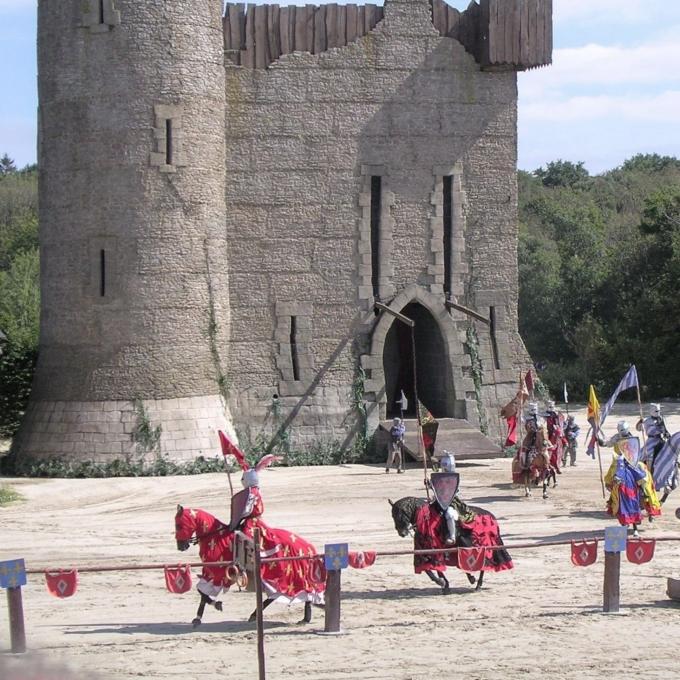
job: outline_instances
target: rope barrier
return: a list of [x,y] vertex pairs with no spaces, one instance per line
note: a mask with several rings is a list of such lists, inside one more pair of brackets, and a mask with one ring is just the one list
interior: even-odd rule
[[[85,573],[163,569],[170,566],[211,567],[227,567],[233,565],[234,561],[217,561],[215,562],[170,562],[142,565],[101,566],[84,567],[80,568],[72,566],[68,569],[77,569],[81,573]],[[574,542],[593,541],[593,540],[604,541],[604,535],[586,536],[554,541],[508,544],[493,546],[470,546],[490,550],[505,550],[509,551],[570,545]],[[392,557],[412,555],[426,555],[446,553],[456,553],[461,549],[470,549],[462,546],[451,546],[442,548],[411,550],[381,551],[371,551],[365,550],[356,552],[375,552],[376,557]],[[325,553],[319,553],[311,556],[303,555],[296,555],[277,557],[264,557],[259,561],[263,564],[325,559]],[[644,540],[654,540],[658,542],[667,542],[680,541],[680,536],[667,536],[661,537],[645,536]],[[52,572],[67,571],[62,568],[42,568],[38,569],[27,569],[25,574],[42,574],[46,572]]]

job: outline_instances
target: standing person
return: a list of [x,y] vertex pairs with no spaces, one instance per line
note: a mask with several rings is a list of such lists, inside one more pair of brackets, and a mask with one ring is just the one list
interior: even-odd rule
[[664,419],[661,413],[661,405],[657,403],[651,403],[649,409],[649,416],[637,422],[636,428],[639,432],[644,430],[646,437],[646,443],[641,457],[653,473],[655,460],[657,455],[663,447],[666,441],[670,438],[670,434],[667,429]]
[[622,526],[633,526],[633,535],[638,536],[638,526],[642,520],[642,511],[641,484],[645,483],[647,474],[645,470],[629,461],[623,454],[623,442],[633,437],[628,422],[620,421],[617,425],[617,433],[606,441],[598,434],[598,442],[601,446],[614,448],[614,454],[612,462],[604,480],[606,486],[610,491],[610,496],[607,502],[607,512],[611,515],[616,517]]
[[396,465],[397,469],[397,473],[403,473],[403,442],[406,429],[403,420],[396,416],[390,429],[390,438],[388,456],[385,472],[389,473],[391,466]]
[[569,456],[570,466],[575,466],[577,445],[577,441],[580,431],[580,427],[576,424],[574,415],[568,415],[564,429],[564,435],[567,440],[567,445],[564,451],[562,463],[566,467],[567,453]]

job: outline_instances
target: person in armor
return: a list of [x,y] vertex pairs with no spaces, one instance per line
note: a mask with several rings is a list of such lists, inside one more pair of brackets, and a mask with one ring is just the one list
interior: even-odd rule
[[568,415],[564,428],[564,435],[567,441],[567,446],[565,447],[562,462],[565,467],[567,460],[567,454],[569,457],[569,462],[570,466],[576,466],[576,461],[577,441],[580,431],[580,427],[576,424],[574,415]]
[[396,416],[390,429],[390,438],[388,454],[388,459],[386,465],[385,472],[389,474],[391,466],[396,465],[397,473],[404,473],[403,462],[403,443],[406,430],[403,420]]
[[531,401],[528,405],[528,413],[524,419],[525,434],[520,447],[513,461],[513,484],[525,484],[525,495],[530,497],[529,482],[537,479],[543,469],[549,465],[548,447],[549,443],[545,421],[539,414],[537,403]]
[[568,443],[563,432],[563,416],[556,411],[554,401],[548,400],[546,403],[546,410],[544,416],[548,434],[550,454],[550,465],[557,474],[561,474],[560,466],[562,459],[562,453],[564,448]]
[[636,425],[637,431],[644,431],[646,438],[644,449],[642,454],[642,458],[653,473],[655,459],[658,454],[670,437],[663,417],[661,413],[661,405],[657,403],[651,403],[649,411],[649,416],[638,421]]
[[660,514],[660,505],[656,495],[650,473],[643,461],[633,463],[627,459],[623,452],[622,442],[633,437],[628,421],[620,421],[617,425],[617,432],[606,441],[598,434],[598,442],[601,446],[614,448],[614,454],[612,462],[604,480],[606,486],[610,492],[610,496],[607,502],[607,510],[610,515],[616,516],[620,524],[624,526],[633,526],[633,536],[638,536],[638,527],[642,520],[642,510],[644,506],[651,522],[653,517]]

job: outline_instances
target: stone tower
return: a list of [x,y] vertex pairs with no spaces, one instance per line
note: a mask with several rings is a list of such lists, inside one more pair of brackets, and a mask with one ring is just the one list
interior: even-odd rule
[[225,205],[224,138],[225,102],[222,14],[221,0],[59,0],[39,0],[39,141],[42,295],[40,354],[31,402],[16,445],[22,455],[110,459],[134,452],[134,431],[144,423],[161,426],[163,451],[183,459],[211,449],[216,429],[228,427],[223,393],[229,322]]
[[[242,437],[284,441],[297,450],[330,443],[346,449],[360,432],[371,436],[383,419],[399,411],[397,400],[403,391],[414,415],[415,393],[435,417],[455,421],[457,430],[499,432],[498,406],[515,394],[519,373],[531,365],[517,328],[517,71],[551,63],[552,0],[480,0],[461,13],[439,0],[386,0],[385,5],[245,5],[209,0],[39,0],[40,173],[42,285],[41,349],[32,400],[15,447],[20,455],[106,460],[131,454],[151,443],[139,435],[161,428],[159,452],[178,460],[219,451],[215,429],[233,427]],[[414,332],[395,320],[400,313],[416,323]]]

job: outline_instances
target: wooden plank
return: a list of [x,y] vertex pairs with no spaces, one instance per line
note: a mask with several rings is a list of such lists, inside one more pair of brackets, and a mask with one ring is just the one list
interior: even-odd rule
[[[21,586],[16,587],[7,588],[7,596],[9,619],[11,652],[14,654],[22,654],[26,652],[26,639]],[[338,590],[338,601],[339,599],[339,588]]]
[[447,19],[447,7],[443,0],[432,0],[432,8],[433,24],[436,30],[442,35],[446,35]]
[[261,570],[261,557],[259,548],[260,544],[260,528],[254,528],[254,542],[257,547],[254,551],[255,563],[255,568],[254,573],[257,575],[255,579],[256,601],[257,652],[258,662],[258,680],[266,680],[265,653],[264,643],[263,598],[262,579],[260,578]]
[[307,51],[306,42],[306,19],[307,11],[306,7],[297,5],[294,18],[294,36],[293,51]]
[[528,0],[522,0],[521,5],[521,13],[520,20],[521,24],[520,35],[520,63],[525,69],[529,62],[529,38],[528,34],[529,26],[529,13]]
[[365,23],[365,5],[357,6],[357,36],[360,37],[364,36],[366,34]]
[[545,37],[543,58],[541,64],[547,64],[552,63],[553,39],[553,13],[552,8],[553,4],[553,0],[544,0],[545,8]]
[[280,9],[278,5],[270,5],[267,18],[267,27],[269,54],[270,61],[274,61],[278,59],[281,54],[280,33]]
[[255,28],[255,68],[262,69],[267,67],[270,62],[269,55],[269,49],[267,33],[267,17],[269,6],[265,5],[256,5],[255,10],[255,16],[254,22]]
[[355,41],[358,36],[357,31],[357,6],[352,4],[344,6],[346,7],[346,44],[349,44]]
[[280,8],[279,15],[279,37],[280,51],[282,55],[291,53],[291,34],[290,30],[291,22],[290,11],[293,7],[284,6]]
[[231,39],[230,20],[227,12],[223,17],[223,27],[224,49],[225,51],[229,51],[232,49],[231,44]]
[[521,51],[520,47],[521,31],[521,0],[514,0],[512,24],[513,25],[512,34],[512,63],[516,65],[519,64]]
[[338,42],[337,21],[338,9],[337,5],[332,3],[325,5],[325,23],[326,45],[326,49],[337,47],[341,44]]
[[307,10],[306,21],[306,40],[308,45],[307,50],[312,53],[314,49],[315,16],[316,7],[313,5],[306,5]]
[[375,15],[375,11],[376,7],[373,5],[365,5],[365,33],[369,32],[374,28],[376,24]]
[[529,7],[528,50],[528,66],[534,66],[536,62],[536,26],[537,0],[527,0]]
[[619,611],[620,603],[620,552],[605,552],[604,576],[603,585],[603,612],[615,613]]
[[237,50],[241,50],[244,46],[244,42],[243,38],[245,37],[244,26],[244,6],[240,4],[230,3],[228,7],[229,18],[230,22],[231,40],[232,49]]
[[321,6],[317,7],[314,16],[314,28],[313,51],[314,54],[319,54],[325,51],[327,46],[326,25],[325,19],[327,6],[322,4]]
[[254,27],[255,9],[255,4],[248,4],[245,16],[245,48],[242,52],[241,57],[241,64],[248,68],[255,68],[255,31]]
[[344,46],[347,44],[346,33],[346,27],[347,5],[339,5],[337,10],[336,31],[338,46]]
[[341,570],[327,570],[326,577],[326,590],[325,588],[326,598],[324,632],[339,633],[341,620]]

